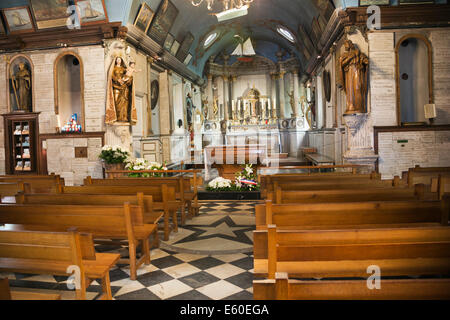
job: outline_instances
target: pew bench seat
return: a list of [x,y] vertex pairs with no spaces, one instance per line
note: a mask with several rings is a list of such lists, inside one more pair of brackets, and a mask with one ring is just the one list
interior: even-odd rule
[[[291,276],[301,278],[312,278],[317,279],[333,277],[363,277],[368,278],[367,267],[371,265],[376,265],[380,267],[383,276],[410,276],[433,275],[439,274],[444,275],[450,275],[450,259],[446,257],[442,258],[383,259],[358,260],[320,261],[277,261],[277,269],[287,273]],[[254,276],[257,278],[267,278],[268,274],[268,259],[254,259]]]

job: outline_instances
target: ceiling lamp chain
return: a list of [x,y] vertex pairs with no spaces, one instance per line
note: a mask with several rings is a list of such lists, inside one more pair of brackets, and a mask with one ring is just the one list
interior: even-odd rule
[[[216,0],[222,2],[224,11],[229,10],[234,8],[239,9],[243,7],[244,5],[248,5],[254,1],[255,0]],[[201,5],[204,1],[207,3],[207,9],[211,11],[214,4],[214,0],[191,0],[192,5],[197,7],[197,6]]]

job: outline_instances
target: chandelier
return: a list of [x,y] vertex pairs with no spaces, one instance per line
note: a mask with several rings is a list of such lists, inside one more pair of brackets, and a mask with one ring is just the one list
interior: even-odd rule
[[[241,9],[243,6],[248,5],[254,1],[255,0],[216,0],[222,2],[223,6],[223,11],[231,10],[232,9]],[[205,1],[207,4],[207,9],[211,11],[214,4],[214,0],[191,0],[192,5],[196,7],[200,5]]]

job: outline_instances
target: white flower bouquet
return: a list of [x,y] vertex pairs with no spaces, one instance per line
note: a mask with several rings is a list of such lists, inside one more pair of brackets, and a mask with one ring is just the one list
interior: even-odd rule
[[219,177],[209,182],[206,188],[209,191],[216,191],[214,192],[223,191],[229,191],[233,190],[233,185],[231,180],[220,177]]
[[[165,166],[157,162],[149,162],[145,159],[141,158],[133,159],[130,158],[126,160],[126,164],[125,169],[132,171],[166,171],[169,169]],[[165,174],[160,172],[151,173],[147,172],[140,173],[132,172],[127,175],[130,177],[161,177]]]
[[105,145],[102,149],[99,158],[103,160],[106,164],[117,164],[124,163],[127,158],[128,158],[130,154],[128,150],[124,149],[119,146],[113,146]]

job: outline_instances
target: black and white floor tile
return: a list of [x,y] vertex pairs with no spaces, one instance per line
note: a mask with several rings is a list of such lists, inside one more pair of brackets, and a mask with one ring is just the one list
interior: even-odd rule
[[[253,276],[252,233],[255,227],[254,218],[254,202],[203,202],[199,215],[187,221],[186,226],[179,226],[179,232],[171,234],[169,241],[165,242],[161,241],[160,248],[151,249],[151,264],[139,267],[137,281],[129,280],[129,267],[125,265],[119,265],[110,270],[110,277],[113,299],[120,300],[164,300],[168,299],[183,300],[253,300],[252,285]],[[8,277],[10,281],[10,286],[27,290],[42,290],[61,293],[62,299],[74,299],[74,292],[67,288],[67,277],[61,277],[45,275],[13,274],[0,273],[0,277]],[[94,282],[88,289],[88,299],[95,299],[100,291],[100,283]],[[96,250],[102,252],[126,252],[125,248],[121,248],[111,251],[111,247],[97,246]]]

